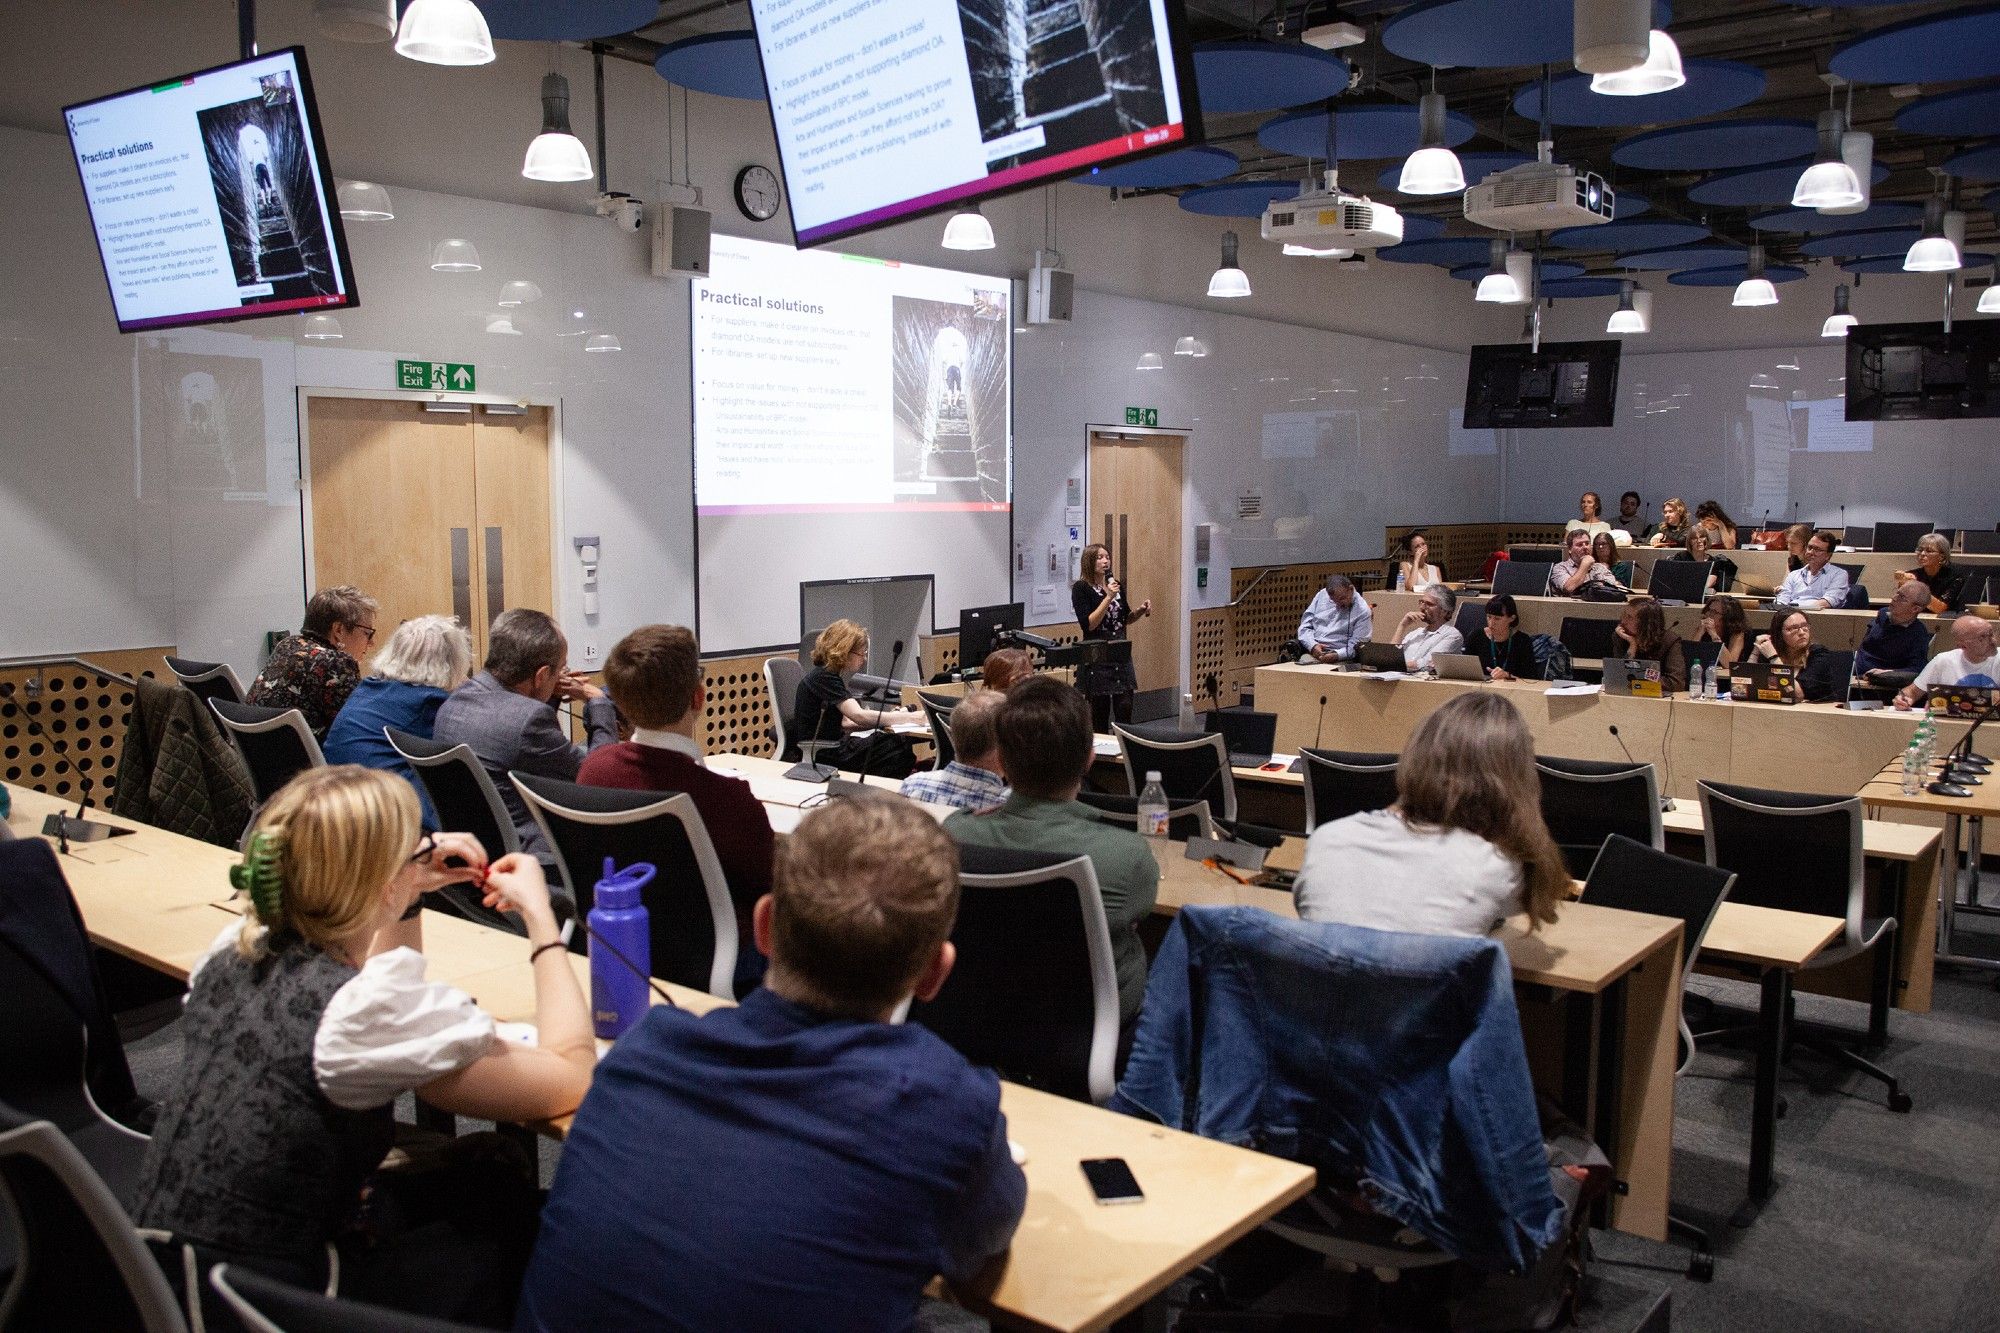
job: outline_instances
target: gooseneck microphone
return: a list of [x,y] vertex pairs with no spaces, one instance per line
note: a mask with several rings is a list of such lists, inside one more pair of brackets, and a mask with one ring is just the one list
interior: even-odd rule
[[68,854],[70,841],[91,842],[129,834],[134,830],[88,820],[84,816],[94,800],[94,788],[91,778],[72,763],[64,744],[45,729],[38,720],[17,697],[14,682],[0,682],[0,696],[14,702],[16,712],[31,733],[48,744],[55,759],[78,779],[82,797],[74,817],[52,812],[45,820],[41,831],[44,836],[56,838],[61,852]]
[[[1323,693],[1319,699],[1319,709],[1312,749],[1317,750],[1320,745],[1328,696]],[[1302,755],[1295,759],[1288,771],[1293,772],[1304,772],[1305,759]]]
[[[1627,761],[1636,767],[1641,766],[1624,742],[1616,724],[1607,724],[1607,729],[1609,733],[1618,744]],[[1672,797],[1663,794],[1659,797],[1661,811],[1670,811],[1672,807]]]
[[816,757],[807,758],[803,747],[806,741],[818,741],[820,728],[823,722],[826,702],[822,697],[815,711],[813,728],[811,734],[800,738],[802,757],[801,762],[788,769],[784,775],[787,779],[818,783],[826,783],[837,769],[822,768]]
[[[864,753],[862,764],[856,778],[851,782],[842,781],[836,784],[829,780],[829,791],[841,794],[859,794],[859,790],[864,790],[875,746],[872,738],[868,748]],[[899,639],[893,642],[891,663],[886,678],[893,689],[896,676],[896,670],[906,643]],[[885,698],[878,707],[874,728],[879,733],[890,702]]]

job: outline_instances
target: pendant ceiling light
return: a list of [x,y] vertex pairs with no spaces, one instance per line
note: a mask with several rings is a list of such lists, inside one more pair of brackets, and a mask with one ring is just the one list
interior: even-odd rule
[[398,54],[420,62],[448,66],[466,66],[492,63],[496,58],[488,25],[473,0],[412,0],[402,17],[394,47]]
[[344,333],[338,319],[329,314],[313,314],[304,320],[301,336],[307,340],[318,341],[330,341],[344,339]]
[[1434,89],[1419,100],[1420,146],[1405,160],[1398,186],[1399,191],[1406,194],[1427,196],[1462,192],[1467,186],[1458,156],[1445,143],[1446,106],[1444,97]]
[[1249,297],[1252,293],[1250,281],[1238,262],[1238,236],[1232,229],[1223,233],[1221,243],[1220,262],[1209,281],[1206,294],[1211,297],[1228,299]]
[[1142,354],[1138,360],[1135,369],[1139,371],[1158,371],[1164,368],[1163,358],[1156,352],[1149,351]]
[[1732,305],[1738,307],[1755,307],[1775,305],[1780,301],[1774,285],[1765,275],[1765,256],[1762,244],[1755,244],[1750,249],[1745,278],[1735,288]]
[[1678,46],[1669,34],[1654,28],[1649,34],[1649,53],[1641,65],[1624,71],[1594,74],[1591,83],[1591,93],[1610,96],[1647,96],[1674,90],[1687,83]]
[[1573,0],[1573,59],[1576,70],[1594,75],[1622,73],[1644,65],[1651,51],[1652,0]]
[[389,41],[397,34],[396,0],[314,0],[314,15],[316,26],[321,34],[333,40],[357,43],[379,43]]
[[947,223],[942,240],[943,248],[963,251],[995,249],[995,238],[990,224],[984,217],[977,205],[971,205],[954,213]]
[[1480,302],[1507,304],[1519,304],[1524,298],[1524,293],[1516,277],[1509,270],[1509,253],[1507,241],[1495,238],[1490,244],[1490,258],[1489,271],[1480,279],[1474,299]]
[[1177,339],[1174,349],[1174,355],[1191,357],[1195,355],[1197,340],[1191,335],[1182,335]]
[[339,181],[337,187],[337,196],[340,213],[343,219],[351,221],[390,221],[395,217],[388,190],[379,184],[363,181]]
[[449,273],[478,272],[481,267],[480,257],[473,243],[465,239],[449,238],[435,245],[430,266],[434,271]]
[[591,353],[614,352],[622,352],[622,347],[616,335],[608,332],[598,332],[587,337],[583,350]]
[[1982,293],[1976,306],[1977,312],[1986,314],[2000,313],[2000,283],[1994,283],[1987,286]]
[[542,292],[537,284],[526,280],[511,280],[502,285],[496,304],[502,307],[515,307],[534,302],[541,298]]
[[1792,205],[1797,208],[1826,209],[1852,207],[1863,200],[1862,184],[1843,156],[1844,114],[1836,108],[1828,108],[1820,113],[1818,124],[1818,146],[1815,161],[1800,175],[1792,197]]
[[487,315],[484,327],[486,333],[494,335],[511,336],[522,336],[523,331],[514,324],[511,312],[500,311]]
[[1843,283],[1836,286],[1833,310],[1822,326],[1821,334],[1823,338],[1845,337],[1847,332],[1859,322],[1849,309],[1850,287]]
[[569,118],[569,88],[566,78],[557,73],[551,72],[544,76],[541,89],[543,115],[541,131],[527,149],[521,174],[528,179],[552,182],[570,182],[591,179],[595,174],[588,151],[571,129]]
[[1922,235],[1907,252],[1903,265],[1904,270],[1910,272],[1946,272],[1958,270],[1961,266],[1960,248],[1951,233],[1950,221],[1955,218],[1958,236],[1963,236],[1964,215],[1960,213],[1947,213],[1940,198],[1934,197],[1926,202]]
[[1619,305],[1607,321],[1606,332],[1612,334],[1644,333],[1647,325],[1635,306],[1636,283],[1628,280],[1623,283]]

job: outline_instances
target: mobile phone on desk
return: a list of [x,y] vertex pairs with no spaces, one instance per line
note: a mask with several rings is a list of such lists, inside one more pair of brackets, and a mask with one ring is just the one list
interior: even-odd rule
[[1080,1164],[1096,1200],[1100,1205],[1131,1204],[1143,1201],[1144,1195],[1126,1162],[1121,1158],[1084,1159]]

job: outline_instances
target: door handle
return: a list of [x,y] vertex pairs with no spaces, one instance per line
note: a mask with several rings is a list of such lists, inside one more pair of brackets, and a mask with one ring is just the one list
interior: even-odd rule
[[486,571],[486,598],[489,624],[506,608],[504,580],[503,532],[500,526],[487,526],[485,531]]
[[470,535],[468,527],[455,527],[450,530],[451,587],[453,612],[459,623],[468,628],[472,627],[470,552]]

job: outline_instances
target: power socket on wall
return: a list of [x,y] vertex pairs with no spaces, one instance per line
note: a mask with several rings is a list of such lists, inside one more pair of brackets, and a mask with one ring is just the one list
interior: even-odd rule
[[600,651],[596,643],[585,643],[582,652],[584,661],[593,663],[599,660]]

